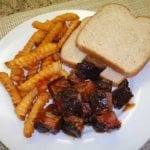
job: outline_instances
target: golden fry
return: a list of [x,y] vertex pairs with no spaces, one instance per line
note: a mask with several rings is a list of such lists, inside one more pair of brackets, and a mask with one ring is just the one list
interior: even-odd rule
[[54,24],[52,21],[47,20],[47,21],[43,23],[38,21],[34,21],[32,24],[33,27],[37,29],[44,30],[42,31],[47,31],[48,33],[49,30],[53,28]]
[[46,36],[47,32],[40,30],[39,30],[35,32],[31,37],[27,43],[24,47],[22,51],[26,52],[30,52],[35,44],[39,44],[44,38]]
[[[19,91],[20,94],[23,99],[29,92],[23,91]],[[18,85],[17,86],[18,88]]]
[[66,32],[59,42],[58,45],[60,49],[71,34],[77,27],[80,23],[80,21],[78,20],[74,20],[76,21],[72,21],[72,22],[68,28]]
[[42,70],[45,66],[46,67],[51,64],[55,61],[59,61],[60,59],[60,57],[58,53],[53,53],[55,54],[50,55],[42,60]]
[[[46,32],[39,30],[38,31],[34,33],[23,49],[23,50],[18,53],[15,57],[14,59],[16,59],[20,57],[22,57],[31,51],[33,47],[35,44],[39,44],[44,38],[46,34]],[[23,82],[24,82],[25,78],[23,69],[20,68],[16,65],[8,65],[10,64],[6,62],[6,64],[11,70],[11,79],[12,79],[18,83],[19,84]]]
[[63,28],[63,23],[59,22],[58,21],[46,36],[42,42],[41,45],[52,42],[53,41],[55,37],[57,37]]
[[51,55],[47,57],[42,60],[42,69],[53,63],[53,55]]
[[40,30],[39,30],[35,33],[34,42],[35,40],[35,45],[39,45],[43,40],[47,34],[47,32]]
[[43,30],[44,31],[48,31],[53,28],[53,27],[55,23],[60,21],[63,22],[67,21],[71,21],[79,19],[79,16],[73,13],[66,13],[61,15],[60,15],[56,17],[51,21],[47,20],[47,21],[43,23],[39,21],[34,21],[32,24],[33,27],[37,29]]
[[50,65],[49,65],[42,70],[38,73],[34,75],[34,76],[27,80],[19,86],[17,87],[22,91],[29,91],[34,88],[39,81],[47,79],[54,75],[59,73],[61,70],[61,64],[59,62],[55,62],[53,63]]
[[20,95],[17,89],[13,83],[11,79],[8,75],[7,73],[1,72],[0,73],[0,80],[1,82],[4,86],[8,92],[12,99],[13,104],[16,105],[20,103],[21,101],[22,100]]
[[46,92],[48,83],[48,80],[41,80],[43,81],[39,81],[36,85],[37,89],[38,89],[38,93]]
[[54,37],[56,38],[52,41],[56,42],[60,42],[59,41],[63,36],[66,32],[68,28],[67,27],[66,22],[65,24],[64,22],[63,27],[61,31],[57,37]]
[[31,107],[32,105],[32,103],[35,97],[37,96],[38,92],[37,88],[35,88],[29,92],[22,100],[17,106],[15,110],[18,117],[22,120],[24,120],[27,113]]
[[26,70],[27,68],[27,79],[29,79],[30,78],[38,72],[39,66],[40,63],[38,61],[37,63],[27,67]]
[[18,84],[20,84],[24,82],[26,78],[24,75],[24,73],[23,69],[19,68],[19,67],[15,65],[11,67],[11,71],[10,78]]
[[[17,83],[18,84],[19,84],[25,81],[26,77],[25,79],[24,72],[24,70],[23,69],[18,67],[18,66],[13,64],[13,65],[8,62],[5,62],[5,64],[9,69],[10,67],[11,71],[10,75],[11,79]],[[26,52],[20,51],[18,53],[13,60],[16,58],[18,58],[26,54]]]
[[58,48],[56,44],[48,43],[44,45],[39,47],[34,51],[18,58],[16,58],[13,60],[6,63],[10,65],[9,66],[17,65],[18,66],[21,68],[27,67],[34,64],[44,58],[54,53],[58,50]]
[[52,56],[54,61],[56,61],[60,60],[60,58],[59,53],[54,53]]
[[17,66],[15,64],[9,63],[16,59],[25,55],[26,53],[22,51],[19,51],[14,58],[15,59],[13,59],[10,61],[5,62],[5,64],[8,68],[13,69],[11,68],[16,68]]
[[31,112],[30,112],[28,117],[26,121],[25,122],[24,129],[23,133],[24,131],[24,136],[27,137],[31,137],[33,132],[34,132],[34,122],[38,114],[49,99],[49,94],[46,92],[42,93],[41,93],[34,104],[31,110]]
[[53,22],[60,21],[64,22],[65,21],[73,21],[79,19],[79,16],[77,14],[73,13],[66,13],[61,15],[60,15],[54,18],[53,21]]

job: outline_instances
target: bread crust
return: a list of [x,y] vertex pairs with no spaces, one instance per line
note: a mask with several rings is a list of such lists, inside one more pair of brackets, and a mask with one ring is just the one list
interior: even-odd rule
[[130,77],[134,76],[143,68],[150,58],[149,58],[146,60],[145,61],[142,65],[141,63],[141,66],[137,69],[132,72],[128,72],[125,70],[121,68],[114,63],[111,62],[107,59],[102,56],[99,55],[93,52],[94,51],[86,47],[82,46],[79,44],[78,45],[80,49],[81,50],[86,53],[87,53],[88,56],[95,57],[95,59],[100,59],[101,61],[102,62],[111,68],[112,68],[116,71],[126,76],[126,77]]
[[62,58],[60,58],[62,63],[63,63],[69,67],[74,68],[76,67],[76,64],[72,62],[66,60],[61,57]]
[[[131,77],[137,74],[144,66],[149,60],[150,58],[150,56],[146,58],[144,62],[142,63],[144,64],[140,64],[140,66],[138,68],[131,72],[129,72],[120,67],[116,64],[114,62],[110,62],[110,60],[106,58],[105,58],[101,55],[98,54],[91,49],[87,47],[82,45],[81,43],[80,45],[79,38],[80,34],[84,28],[82,28],[79,33],[77,37],[76,42],[80,50],[84,52],[88,55],[97,58],[95,59],[100,59],[105,64],[112,68],[118,72],[126,76],[127,77]],[[110,3],[110,4],[107,4],[101,7],[101,8],[92,18],[97,16],[98,13],[104,11],[105,7],[111,4],[111,5],[118,5],[123,7],[127,10],[128,10],[129,13],[133,18],[138,19],[144,19],[145,21],[149,21],[150,23],[150,17],[146,16],[135,16],[131,13],[130,9],[129,9],[125,6],[121,4]],[[89,23],[88,21],[86,25]]]

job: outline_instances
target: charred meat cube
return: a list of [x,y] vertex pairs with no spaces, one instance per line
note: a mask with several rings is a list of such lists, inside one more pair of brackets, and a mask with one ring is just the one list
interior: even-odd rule
[[108,80],[103,78],[99,78],[95,83],[96,83],[96,87],[100,90],[105,90],[103,91],[111,92],[112,90],[112,82]]
[[109,111],[105,113],[100,115],[94,115],[92,119],[92,125],[94,129],[98,132],[107,132],[113,130],[111,129],[115,129],[120,128],[121,124],[116,115],[115,112],[111,111]]
[[65,116],[64,119],[62,127],[62,129],[66,134],[76,137],[81,137],[81,133],[82,133],[84,127],[84,123],[83,119],[77,116]]
[[62,117],[54,114],[53,115],[52,111],[43,111],[45,112],[41,112],[36,119],[35,122],[34,126],[37,131],[42,132],[50,132],[54,134],[56,134],[60,130],[62,122]]
[[48,84],[48,88],[50,92],[53,97],[59,92],[63,90],[68,87],[70,87],[70,82],[66,79],[63,77],[60,78]]
[[52,103],[54,104],[49,104],[45,109],[46,112],[52,112],[54,115],[61,116],[62,112],[61,107],[60,109],[59,105],[56,104],[58,103]]
[[93,112],[97,114],[101,114],[104,113],[104,112],[112,109],[112,94],[110,92],[106,92],[102,90],[103,91],[99,91],[95,94],[90,97],[90,105],[92,109]]
[[84,123],[89,124],[91,124],[91,121],[92,111],[90,106],[89,103],[85,102],[83,103],[82,104],[82,118],[84,119]]
[[49,132],[49,128],[46,126],[45,125],[43,122],[43,118],[45,117],[45,112],[46,111],[42,110],[36,119],[34,123],[34,127],[38,132],[43,133]]
[[81,102],[82,102],[81,98],[81,94],[78,92],[72,87],[73,88],[69,88],[65,89],[57,94],[55,97],[56,101],[55,99],[56,106],[57,104],[59,108],[60,106],[62,110],[62,112],[65,116],[66,114],[69,115],[67,114],[72,115],[77,115],[81,116],[82,112]]
[[34,124],[34,127],[38,132],[43,133],[49,132],[49,128],[44,124],[43,123],[41,120],[36,120]]
[[126,80],[124,80],[117,89],[112,92],[112,101],[115,108],[121,109],[124,105],[128,103],[131,98],[132,96],[133,98],[133,95],[128,85],[128,81]]
[[82,79],[86,79],[97,80],[99,77],[100,72],[104,69],[100,69],[97,67],[92,63],[88,62],[85,60],[82,62],[77,64],[77,73],[78,77]]
[[81,94],[82,98],[83,101],[88,102],[91,95],[92,95],[96,92],[96,88],[95,84],[91,81],[89,80],[85,80],[87,81],[83,81],[79,83],[74,85],[74,88]]
[[72,70],[68,77],[68,80],[71,82],[69,83],[76,84],[77,84],[83,81],[82,79],[78,77],[75,71],[74,69],[73,72]]

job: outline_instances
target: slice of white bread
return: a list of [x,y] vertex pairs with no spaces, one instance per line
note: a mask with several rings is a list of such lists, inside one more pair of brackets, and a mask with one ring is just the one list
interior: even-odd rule
[[82,20],[81,24],[76,28],[67,40],[63,46],[61,50],[61,54],[60,54],[63,61],[64,61],[70,65],[72,66],[76,65],[76,64],[81,62],[86,56],[86,54],[84,52],[80,51],[76,45],[76,38],[79,32],[84,26],[86,24],[90,17],[86,17],[86,18]]
[[[84,19],[83,20],[80,25],[76,29],[67,40],[63,46],[61,50],[60,57],[61,55],[62,60],[66,63],[71,66],[75,66],[78,63],[80,63],[85,59],[90,62],[95,64],[98,67],[105,67],[106,65],[102,63],[100,59],[96,59],[96,58],[86,54],[84,52],[80,51],[78,47],[76,45],[76,38],[81,29],[82,28],[83,28],[85,24],[86,24],[89,19],[89,17],[88,17]],[[118,86],[125,78],[126,77],[108,67],[101,73],[101,75],[102,77],[109,80],[113,82],[113,85]]]
[[63,46],[60,53],[61,59],[65,62],[70,66],[74,66],[78,63],[80,63],[85,59],[90,62],[94,63],[96,66],[100,67],[104,67],[107,66],[103,63],[102,63],[100,59],[95,59],[95,57],[89,56],[85,53],[81,51],[80,50],[77,46],[76,44],[76,40],[77,36],[82,28],[84,27],[88,20],[90,20],[91,17],[87,17],[83,19],[81,23],[73,32],[67,40]]
[[114,86],[118,86],[126,77],[123,75],[115,71],[109,67],[106,67],[100,74],[101,77],[106,79],[112,81],[112,82]]
[[105,6],[100,10],[91,18],[80,32],[77,38],[77,44],[83,52],[87,53],[88,55],[92,55],[102,60],[106,64],[115,70],[126,76],[132,76],[138,73],[150,58],[150,18],[146,17],[134,17],[126,7],[118,4],[111,4]]

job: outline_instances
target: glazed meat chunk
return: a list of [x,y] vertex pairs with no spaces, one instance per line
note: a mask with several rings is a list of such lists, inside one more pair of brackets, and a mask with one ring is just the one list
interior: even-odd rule
[[56,111],[57,113],[56,108],[57,107],[52,104],[50,104],[50,106],[41,112],[36,119],[35,122],[34,126],[37,131],[42,132],[50,132],[54,134],[57,134],[55,133],[59,132],[60,128],[61,128],[62,118],[60,115],[55,114]]
[[109,112],[105,112],[104,114],[98,115],[94,115],[92,119],[92,124],[94,129],[98,132],[107,132],[113,130],[111,129],[115,129],[120,128],[121,124],[116,115],[115,112],[111,111],[107,111]]
[[113,96],[112,101],[115,108],[120,109],[126,104],[130,101],[129,100],[133,97],[133,95],[128,85],[128,81],[126,80],[124,80],[117,89],[112,92],[112,98]]
[[64,117],[64,121],[62,126],[62,130],[67,134],[75,137],[81,137],[81,133],[82,133],[84,127],[84,123],[83,119],[77,116],[76,116],[70,115],[72,116],[68,116]]
[[97,93],[92,96],[91,95],[90,101],[90,105],[92,109],[92,111],[96,114],[101,114],[107,111],[112,110],[112,94],[110,92],[100,91],[100,89]]

